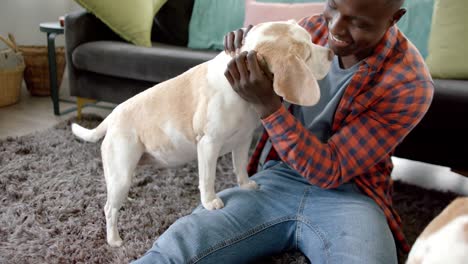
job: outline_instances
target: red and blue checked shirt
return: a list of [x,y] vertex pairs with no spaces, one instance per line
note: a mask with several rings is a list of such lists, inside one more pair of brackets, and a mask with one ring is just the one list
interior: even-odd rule
[[[391,157],[395,148],[423,117],[431,103],[433,92],[433,82],[422,57],[416,49],[394,25],[386,33],[375,49],[373,54],[360,63],[359,68],[352,78],[339,103],[332,122],[332,135],[327,143],[323,143],[306,128],[283,106],[273,114],[262,120],[265,130],[250,160],[248,168],[249,176],[257,171],[261,152],[269,137],[274,147],[266,159],[280,159],[304,176],[309,182],[322,188],[335,188],[353,179],[359,189],[374,200],[382,209],[386,216],[390,227],[400,249],[407,253],[410,248],[401,229],[401,219],[392,206],[392,197],[393,183],[390,176],[393,166]],[[322,15],[303,19],[300,23],[311,35],[312,42],[324,46],[328,40],[328,28],[324,19]]]

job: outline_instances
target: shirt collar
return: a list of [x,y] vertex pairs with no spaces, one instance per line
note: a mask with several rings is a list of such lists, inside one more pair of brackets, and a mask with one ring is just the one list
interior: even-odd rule
[[383,65],[384,60],[388,57],[394,48],[397,41],[397,32],[398,30],[396,26],[391,26],[384,35],[380,42],[378,43],[373,52],[370,56],[363,60],[365,64],[366,63],[372,71],[378,71]]

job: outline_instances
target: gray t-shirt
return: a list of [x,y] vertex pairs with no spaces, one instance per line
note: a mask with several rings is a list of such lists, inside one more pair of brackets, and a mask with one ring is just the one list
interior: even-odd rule
[[[331,137],[331,128],[333,119],[336,109],[345,89],[348,85],[356,71],[358,70],[360,63],[358,63],[347,69],[342,69],[339,64],[339,60],[338,56],[335,56],[332,63],[331,68],[329,72],[324,79],[318,81],[320,89],[320,97],[319,101],[316,105],[307,107],[297,105],[293,105],[291,109],[293,114],[298,120],[324,143]],[[260,157],[260,166],[262,166],[272,146],[272,145],[269,139],[264,148]],[[286,104],[287,108],[290,104]]]

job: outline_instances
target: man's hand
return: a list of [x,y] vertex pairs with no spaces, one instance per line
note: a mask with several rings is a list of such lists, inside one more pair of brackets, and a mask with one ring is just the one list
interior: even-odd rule
[[251,29],[254,26],[250,25],[246,28],[242,28],[235,31],[230,32],[224,36],[224,50],[225,52],[233,57],[237,54],[238,54],[241,48],[244,43],[244,40],[248,33]]
[[280,108],[281,104],[281,98],[273,91],[273,75],[266,66],[266,63],[259,63],[256,51],[251,51],[249,52],[243,52],[235,56],[229,63],[225,72],[225,76],[232,87],[239,95],[242,98],[246,101],[252,104],[254,108],[261,118],[265,118]]

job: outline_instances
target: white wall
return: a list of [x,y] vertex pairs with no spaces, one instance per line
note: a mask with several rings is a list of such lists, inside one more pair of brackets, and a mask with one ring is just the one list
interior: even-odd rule
[[[40,32],[39,27],[40,23],[45,22],[58,21],[58,18],[69,12],[81,9],[82,8],[72,0],[0,0],[0,34],[6,38],[8,32],[13,33],[19,45],[47,45],[46,33]],[[64,39],[62,34],[56,38],[56,46],[64,46]],[[2,44],[0,44],[0,48],[6,47]]]

